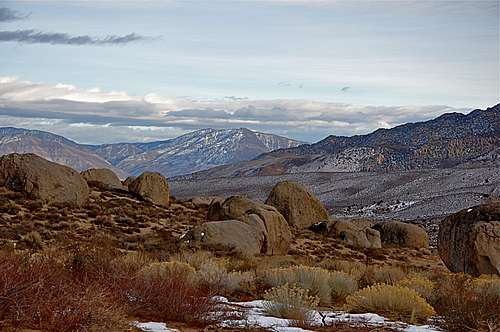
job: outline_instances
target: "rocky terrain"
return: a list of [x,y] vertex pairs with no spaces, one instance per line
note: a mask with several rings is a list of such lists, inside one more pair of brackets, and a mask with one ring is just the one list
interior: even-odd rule
[[194,174],[193,178],[246,176],[259,175],[276,175],[288,173],[317,172],[355,172],[378,171],[386,172],[419,169],[433,169],[478,164],[498,167],[500,139],[500,104],[485,110],[475,110],[466,115],[458,113],[445,114],[430,121],[404,124],[390,129],[379,129],[370,134],[347,137],[332,135],[316,143],[288,149],[283,149],[262,155],[252,160],[215,168],[198,174]]
[[[0,330],[59,331],[101,330],[112,331],[175,331],[252,331],[257,330],[340,331],[462,331],[463,326],[480,331],[495,331],[500,325],[498,287],[500,283],[499,231],[500,201],[493,197],[482,205],[460,211],[445,218],[439,230],[438,249],[432,247],[432,237],[423,227],[405,222],[331,216],[306,182],[276,177],[259,177],[270,181],[265,201],[221,192],[219,197],[199,195],[206,183],[198,183],[198,193],[192,197],[176,197],[172,191],[179,183],[170,183],[160,173],[146,172],[121,182],[109,169],[90,169],[80,173],[68,167],[48,161],[34,154],[9,154],[0,158]],[[400,178],[386,179],[387,192],[409,174],[399,173]],[[478,180],[464,168],[461,174],[465,186]],[[433,178],[437,186],[446,191],[446,178]],[[498,180],[489,176],[483,191]],[[394,209],[404,209],[408,205],[398,202]],[[248,195],[256,195],[250,185]],[[364,191],[353,190],[351,196]]]
[[304,173],[267,176],[241,177],[170,181],[171,191],[176,197],[183,198],[197,195],[206,196],[243,195],[263,202],[276,182],[287,180],[296,181],[303,184],[316,195],[327,208],[330,215],[335,217],[356,218],[360,217],[380,220],[399,219],[414,222],[425,226],[431,236],[431,243],[436,244],[439,220],[443,217],[459,210],[480,204],[492,197],[498,197],[500,189],[500,173],[496,167],[485,167],[481,168],[457,168],[426,170],[404,171],[385,173],[362,172],[352,173]]
[[303,184],[313,192],[327,208],[331,215],[361,217],[412,219],[444,216],[470,206],[476,205],[486,200],[491,196],[497,196],[500,185],[500,174],[497,168],[480,168],[423,170],[382,173],[361,172],[357,173],[305,173],[265,176],[226,178],[218,178],[202,180],[182,180],[170,181],[172,193],[178,198],[191,197],[195,195],[210,196],[243,194],[253,199],[264,201],[275,183],[285,180],[292,180]]

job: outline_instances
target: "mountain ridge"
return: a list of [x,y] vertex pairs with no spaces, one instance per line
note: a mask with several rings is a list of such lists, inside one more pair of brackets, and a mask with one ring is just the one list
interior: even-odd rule
[[382,128],[365,135],[345,136],[331,135],[313,144],[306,144],[293,148],[276,150],[259,156],[250,161],[220,167],[198,174],[193,174],[193,177],[220,177],[266,175],[307,172],[334,172],[389,171],[453,167],[473,160],[492,152],[491,160],[498,160],[496,151],[500,145],[500,103],[485,110],[474,110],[467,114],[457,113],[447,113],[430,120],[404,124],[388,129]]
[[297,146],[303,143],[299,141],[276,135],[257,132],[244,128],[234,129],[214,129],[208,128],[188,133],[172,139],[142,143],[119,143],[96,145],[80,144],[62,136],[43,131],[11,127],[2,127],[0,131],[0,155],[11,153],[35,153],[47,159],[70,166],[80,171],[90,168],[110,168],[122,178],[130,174],[137,175],[145,171],[157,171],[167,176],[173,176],[202,170],[234,161],[248,160],[264,152],[268,152],[275,148]]

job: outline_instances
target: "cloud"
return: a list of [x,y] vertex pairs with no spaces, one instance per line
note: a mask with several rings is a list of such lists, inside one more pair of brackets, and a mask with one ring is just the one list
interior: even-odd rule
[[351,87],[350,86],[346,86],[341,88],[341,92],[347,92],[351,90]]
[[13,21],[20,20],[24,19],[28,17],[28,15],[24,15],[16,11],[9,8],[4,7],[0,7],[0,22],[8,22]]
[[133,33],[122,36],[109,36],[102,38],[97,38],[85,35],[78,36],[74,36],[64,33],[49,33],[37,31],[37,30],[30,29],[28,30],[4,31],[0,31],[0,42],[15,42],[35,44],[36,43],[56,44],[73,45],[121,45],[141,40],[147,39],[146,37]]
[[[135,33],[132,33],[121,36],[111,35],[104,37],[94,37],[87,35],[74,36],[66,33],[48,32],[39,31],[34,29],[25,29],[21,30],[8,31],[6,30],[0,31],[0,42],[14,42],[34,44],[51,44],[74,45],[95,45],[99,46],[106,45],[124,45],[133,42],[150,39]],[[6,22],[24,19],[28,17],[28,15],[24,15],[14,10],[0,6],[0,22]]]
[[142,96],[134,96],[118,91],[105,92],[97,88],[83,89],[67,84],[51,85],[0,77],[0,126],[15,126],[52,131],[85,143],[109,143],[119,141],[144,141],[170,138],[186,132],[203,128],[233,128],[246,127],[253,130],[278,134],[309,142],[317,141],[329,135],[351,135],[368,133],[380,127],[392,127],[403,123],[427,120],[448,112],[466,112],[471,109],[458,109],[443,105],[405,106],[356,105],[343,103],[280,99],[274,100],[259,100],[222,98],[208,100],[192,98],[164,97],[153,94]]

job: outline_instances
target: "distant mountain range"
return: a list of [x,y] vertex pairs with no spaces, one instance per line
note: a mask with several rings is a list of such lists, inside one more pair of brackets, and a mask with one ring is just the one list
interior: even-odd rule
[[87,148],[109,161],[117,167],[135,176],[147,170],[160,172],[170,177],[194,172],[222,165],[251,159],[263,153],[279,149],[299,146],[302,142],[271,134],[266,134],[252,131],[244,128],[238,129],[202,129],[170,140],[147,143],[130,143],[89,146]]
[[276,135],[256,132],[246,129],[204,129],[189,133],[173,139],[147,143],[123,143],[100,145],[83,145],[51,133],[40,131],[7,127],[0,129],[0,155],[16,152],[21,153],[35,153],[50,160],[67,165],[80,171],[90,168],[110,168],[123,178],[129,174],[137,175],[147,170],[156,171],[170,177],[199,171],[233,162],[238,162],[251,159],[261,154],[277,149],[295,147],[304,143]]
[[263,154],[252,160],[214,168],[207,171],[194,174],[190,178],[225,177],[263,175],[278,175],[287,173],[320,172],[400,171],[404,170],[455,167],[472,167],[480,165],[496,165],[500,167],[500,103],[485,110],[475,110],[466,115],[459,113],[448,113],[429,121],[405,124],[389,129],[379,129],[369,134],[349,137],[332,135],[316,143],[302,145],[294,148],[282,149]]
[[23,153],[32,152],[51,160],[82,170],[89,168],[110,168],[121,177],[139,174],[146,170],[157,171],[169,177],[197,178],[247,176],[310,172],[326,172],[395,171],[455,167],[500,166],[500,104],[485,110],[475,110],[466,115],[459,113],[448,113],[429,121],[405,124],[389,129],[379,129],[369,134],[349,137],[332,135],[314,144],[308,144],[276,135],[260,133],[245,129],[203,129],[168,140],[146,143],[123,143],[99,145],[83,145],[51,133],[34,130],[11,128],[0,128],[0,155],[15,152]]

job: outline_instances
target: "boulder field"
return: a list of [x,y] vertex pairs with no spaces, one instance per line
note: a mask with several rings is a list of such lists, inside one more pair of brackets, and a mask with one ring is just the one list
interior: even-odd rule
[[[289,181],[277,183],[269,194],[266,203],[256,202],[242,196],[192,198],[189,203],[208,212],[206,222],[191,228],[184,238],[207,245],[230,247],[244,255],[287,255],[294,235],[312,228],[355,248],[377,249],[383,246],[402,246],[419,249],[429,247],[429,237],[422,227],[397,221],[382,222],[374,225],[370,222],[351,220],[332,220],[319,200],[302,185]],[[128,178],[123,184],[112,171],[105,169],[90,169],[80,174],[71,168],[46,160],[34,154],[11,154],[0,157],[0,185],[24,195],[28,198],[42,200],[48,203],[66,203],[78,206],[84,205],[89,199],[89,184],[107,190],[127,190],[136,197],[167,209],[170,204],[168,180],[159,173],[146,172],[137,177]],[[485,273],[500,274],[500,202],[496,201],[484,205],[461,211],[444,219],[439,231],[439,253],[444,263],[452,272],[464,272],[476,275]]]

